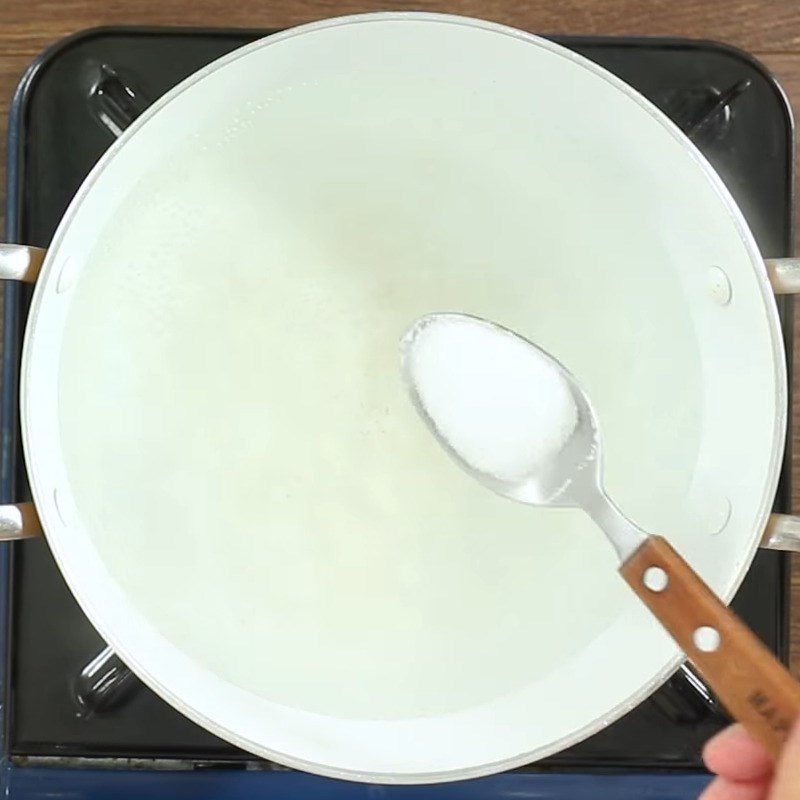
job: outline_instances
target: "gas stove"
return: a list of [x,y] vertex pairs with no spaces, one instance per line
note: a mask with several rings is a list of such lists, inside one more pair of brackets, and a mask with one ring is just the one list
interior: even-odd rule
[[[3,696],[3,764],[0,778],[12,797],[220,797],[272,792],[282,797],[554,797],[674,798],[695,796],[707,779],[698,756],[703,741],[728,722],[712,695],[693,673],[684,667],[647,701],[596,736],[552,758],[503,775],[454,785],[379,789],[313,777],[258,760],[197,727],[140,684],[104,644],[72,598],[44,541],[28,541],[0,548],[0,610],[5,658],[0,661]],[[6,239],[46,247],[75,190],[105,150],[144,109],[182,79],[222,55],[270,31],[226,31],[128,28],[94,30],[66,39],[41,55],[25,74],[14,97],[9,122]],[[747,54],[716,43],[660,39],[552,37],[612,71],[662,108],[704,152],[740,205],[766,258],[791,255],[793,235],[793,126],[786,100],[773,78]],[[0,474],[2,502],[29,498],[17,431],[16,393],[20,340],[30,295],[26,288],[12,283],[5,287]],[[733,605],[775,654],[784,657],[787,644],[787,562],[781,553],[760,551]],[[787,510],[787,484],[783,480],[776,503],[777,511]],[[788,300],[780,301],[784,323],[790,319]]]

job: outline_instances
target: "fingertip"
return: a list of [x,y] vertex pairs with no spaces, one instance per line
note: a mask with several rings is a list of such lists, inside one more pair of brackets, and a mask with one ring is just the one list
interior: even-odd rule
[[734,782],[718,776],[703,791],[698,800],[766,800],[769,788],[767,782]]
[[719,800],[720,797],[719,792],[719,784],[723,780],[716,776],[707,786],[699,796],[698,800]]
[[742,782],[754,782],[768,777],[773,773],[774,764],[766,749],[759,743],[752,739],[743,727],[737,723],[724,730],[707,742],[702,753],[704,762],[710,771],[731,781]]

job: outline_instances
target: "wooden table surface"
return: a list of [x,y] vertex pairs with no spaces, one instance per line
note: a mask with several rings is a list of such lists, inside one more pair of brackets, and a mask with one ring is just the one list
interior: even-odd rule
[[[409,6],[393,0],[293,0],[238,0],[228,3],[217,0],[0,0],[0,176],[4,167],[5,128],[10,97],[21,72],[40,50],[72,32],[103,25],[132,24],[261,28],[279,28],[327,17],[367,11],[415,9],[466,14],[505,23],[533,32],[608,35],[663,35],[712,39],[735,45],[758,56],[778,76],[794,106],[796,118],[800,109],[800,0],[672,0],[663,3],[646,0],[485,0],[420,0]],[[793,562],[792,668],[800,678],[800,557]],[[793,509],[800,512],[800,425],[794,425],[794,454]],[[796,348],[795,373],[800,381],[800,347]],[[792,419],[800,422],[800,401],[792,408]],[[795,318],[796,336],[800,336],[800,309]]]

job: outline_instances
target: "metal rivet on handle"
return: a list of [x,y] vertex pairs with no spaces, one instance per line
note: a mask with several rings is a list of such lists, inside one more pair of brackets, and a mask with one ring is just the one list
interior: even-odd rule
[[710,653],[718,650],[721,643],[721,637],[718,631],[714,628],[710,626],[701,626],[694,631],[693,636],[693,641],[698,650],[706,653]]
[[78,267],[76,259],[70,255],[61,264],[56,285],[56,293],[61,294],[70,289],[74,284],[76,280],[78,272]]
[[53,503],[59,518],[63,525],[67,524],[64,512],[61,505],[61,500],[60,493],[58,489],[54,489],[53,494]]
[[708,290],[712,298],[721,306],[725,306],[730,303],[732,295],[732,288],[729,280],[726,274],[720,267],[713,266],[708,269]]
[[707,515],[707,524],[709,532],[712,536],[720,534],[726,527],[730,519],[732,512],[732,506],[730,500],[724,496],[720,496],[716,498],[712,496],[708,503],[709,507]]
[[669,582],[669,578],[667,574],[662,568],[655,566],[651,566],[643,573],[643,583],[645,587],[654,592],[662,592],[667,586]]

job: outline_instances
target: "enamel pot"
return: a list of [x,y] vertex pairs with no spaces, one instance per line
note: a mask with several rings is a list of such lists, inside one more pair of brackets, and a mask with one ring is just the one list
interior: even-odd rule
[[668,537],[721,597],[730,601],[762,542],[792,548],[798,525],[789,517],[770,517],[787,438],[787,364],[775,295],[800,288],[795,261],[766,261],[724,183],[690,141],[656,108],[616,77],[561,46],[510,28],[466,18],[412,13],[368,15],[323,21],[268,37],[227,55],[176,87],[124,132],[81,185],[46,252],[16,244],[0,250],[2,277],[36,283],[26,329],[20,379],[20,421],[33,502],[2,509],[7,538],[43,533],[71,590],[110,648],[155,692],[201,726],[251,753],[300,769],[355,780],[403,783],[454,780],[500,771],[542,758],[598,732],[653,692],[681,664],[681,653],[615,573],[613,552],[581,511],[525,508],[481,490],[440,452],[408,404],[398,372],[398,340],[411,321],[431,311],[463,311],[500,322],[543,346],[572,369],[593,399],[603,431],[607,490],[639,525]]

